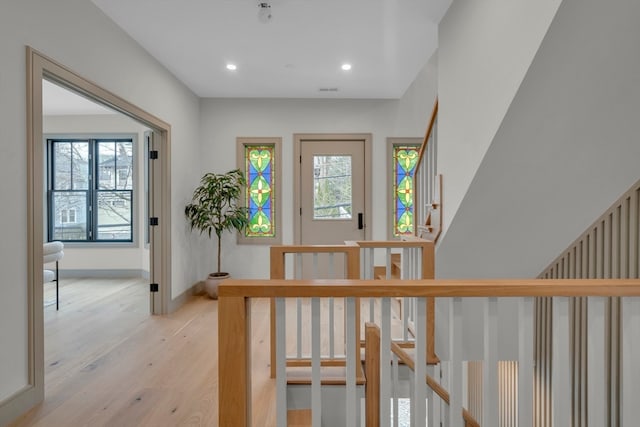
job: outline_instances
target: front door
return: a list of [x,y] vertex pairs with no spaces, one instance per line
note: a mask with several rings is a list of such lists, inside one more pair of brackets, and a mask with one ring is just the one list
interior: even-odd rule
[[[326,136],[322,138],[318,136],[307,138],[302,137],[298,140],[300,157],[299,190],[298,200],[300,217],[298,235],[300,245],[340,245],[349,240],[366,240],[367,213],[366,208],[367,190],[366,179],[367,139],[360,136],[343,135],[334,137]],[[343,273],[338,271],[336,276],[340,278]],[[304,276],[310,277],[306,272]]]

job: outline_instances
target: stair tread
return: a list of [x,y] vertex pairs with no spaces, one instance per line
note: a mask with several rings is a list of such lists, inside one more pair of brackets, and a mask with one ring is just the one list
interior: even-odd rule
[[[342,385],[346,384],[346,368],[343,366],[322,366],[320,372],[321,380],[321,384],[326,385]],[[287,384],[296,384],[298,385],[311,384],[311,366],[299,366],[297,367],[287,367]],[[356,365],[357,369],[356,384],[361,385],[365,384],[364,372],[361,363]]]

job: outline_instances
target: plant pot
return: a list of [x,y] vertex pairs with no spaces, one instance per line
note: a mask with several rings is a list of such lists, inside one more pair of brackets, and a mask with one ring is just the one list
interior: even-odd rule
[[204,283],[204,287],[205,291],[210,298],[214,299],[218,299],[218,285],[224,280],[230,278],[230,273],[210,273]]

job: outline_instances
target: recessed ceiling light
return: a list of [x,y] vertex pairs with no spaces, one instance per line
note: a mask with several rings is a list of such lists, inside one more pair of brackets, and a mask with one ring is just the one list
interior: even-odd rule
[[351,70],[352,67],[351,64],[347,63],[343,63],[345,64],[341,64],[343,65],[341,66],[342,70],[347,71]]
[[231,71],[235,71],[237,68],[238,67],[234,64],[230,63],[229,62],[226,66],[227,69]]

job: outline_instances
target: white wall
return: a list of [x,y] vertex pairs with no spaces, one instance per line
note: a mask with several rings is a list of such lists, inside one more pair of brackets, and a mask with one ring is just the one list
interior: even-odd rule
[[124,33],[88,0],[33,0],[3,1],[0,16],[0,141],[3,150],[0,159],[0,193],[5,201],[3,212],[0,269],[1,273],[0,286],[0,402],[27,385],[27,263],[25,257],[27,250],[26,195],[26,94],[25,45],[29,45],[100,85],[166,121],[172,125],[172,266],[173,296],[178,295],[195,281],[190,259],[197,256],[185,231],[182,209],[199,171],[198,99]]
[[440,277],[535,277],[640,177],[639,159],[640,65],[637,43],[640,38],[640,3],[617,0],[605,3],[594,0],[564,0],[474,178],[455,218],[438,249],[437,272]]
[[438,76],[439,113],[438,130],[438,172],[443,174],[443,232],[441,239],[445,236],[463,198],[523,78],[558,7],[560,0],[542,0],[538,1],[522,0],[455,0],[439,25]]
[[[65,245],[63,260],[60,265],[61,270],[129,270],[149,272],[149,250],[144,243],[146,222],[144,218],[145,201],[144,184],[144,133],[148,128],[121,114],[101,114],[97,115],[60,115],[43,117],[43,132],[46,138],[48,133],[69,136],[76,134],[84,135],[107,134],[111,135],[123,133],[136,135],[135,146],[136,165],[135,169],[135,191],[134,247],[127,245],[117,245],[113,247],[69,243]],[[47,230],[45,226],[44,231],[46,240]]]
[[[293,180],[298,178],[293,176],[293,133],[372,133],[373,183],[374,188],[372,220],[373,239],[386,239],[387,213],[387,150],[386,137],[420,137],[424,135],[435,97],[436,70],[436,58],[432,58],[425,66],[401,100],[328,100],[276,99],[204,99],[201,103],[201,122],[203,171],[223,172],[236,167],[236,137],[276,136],[283,138],[282,157],[282,235],[284,244],[291,244],[293,240]],[[223,268],[236,277],[253,278],[268,278],[269,272],[268,248],[264,246],[254,245],[235,245],[235,238],[227,233],[223,248]],[[200,273],[203,277],[212,268],[215,251],[212,242],[209,246],[211,263],[200,266]],[[248,262],[251,266],[250,270],[246,267]]]

